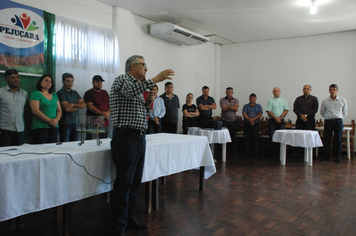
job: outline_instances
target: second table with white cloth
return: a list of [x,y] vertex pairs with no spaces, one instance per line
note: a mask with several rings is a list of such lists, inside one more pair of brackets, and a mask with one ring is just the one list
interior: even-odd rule
[[227,142],[231,142],[231,139],[229,131],[227,128],[223,128],[220,130],[216,130],[209,128],[202,129],[202,128],[193,127],[189,127],[188,130],[188,135],[195,135],[206,136],[208,139],[209,144],[210,142],[211,151],[214,156],[214,145],[215,143],[222,144],[223,148],[222,153],[222,162],[226,162],[226,144]]
[[282,165],[285,165],[286,161],[286,145],[290,145],[296,147],[304,147],[304,161],[307,162],[309,166],[312,166],[313,161],[312,152],[313,148],[324,146],[323,145],[318,132],[309,130],[276,130],[273,135],[273,142],[277,142],[280,143],[280,160]]

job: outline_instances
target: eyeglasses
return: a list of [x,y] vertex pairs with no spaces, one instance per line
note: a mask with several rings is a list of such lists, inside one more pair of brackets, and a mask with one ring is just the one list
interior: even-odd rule
[[135,64],[140,64],[141,65],[146,69],[147,69],[147,65],[144,63],[137,63]]

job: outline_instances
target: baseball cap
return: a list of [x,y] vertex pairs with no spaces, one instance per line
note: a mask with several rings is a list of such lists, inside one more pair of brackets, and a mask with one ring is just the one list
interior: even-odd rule
[[103,78],[99,75],[95,75],[92,80],[93,81],[104,81],[105,82],[105,80],[103,80]]

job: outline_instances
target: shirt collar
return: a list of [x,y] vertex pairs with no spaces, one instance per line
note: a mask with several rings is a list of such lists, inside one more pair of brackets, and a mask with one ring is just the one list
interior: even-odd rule
[[66,92],[72,92],[72,88],[70,91],[67,91],[64,87],[63,85],[61,89],[62,90]]
[[137,82],[137,79],[128,72],[126,72],[127,76],[129,76],[129,77],[132,81],[133,82]]
[[[11,91],[12,93],[12,91],[8,85],[6,85],[6,91]],[[17,91],[16,92],[22,91],[21,90],[20,86]]]
[[[331,97],[330,96],[328,97],[329,101],[333,101]],[[338,98],[338,94],[335,99],[336,100],[340,100]]]

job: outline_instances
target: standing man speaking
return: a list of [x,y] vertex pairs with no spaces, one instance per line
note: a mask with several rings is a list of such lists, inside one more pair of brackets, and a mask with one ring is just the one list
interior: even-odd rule
[[139,194],[143,170],[146,144],[145,137],[145,132],[147,129],[147,119],[153,98],[152,93],[148,96],[146,103],[143,97],[143,92],[152,89],[156,83],[169,79],[174,75],[174,71],[169,69],[161,72],[154,78],[146,80],[147,67],[143,56],[134,55],[127,59],[125,66],[125,73],[116,78],[112,86],[110,93],[110,104],[111,112],[110,117],[114,128],[111,146],[112,157],[116,167],[116,177],[113,192],[113,206],[112,208],[114,220],[114,227],[119,235],[124,235],[125,229],[146,229],[148,226],[137,221],[133,215]]

